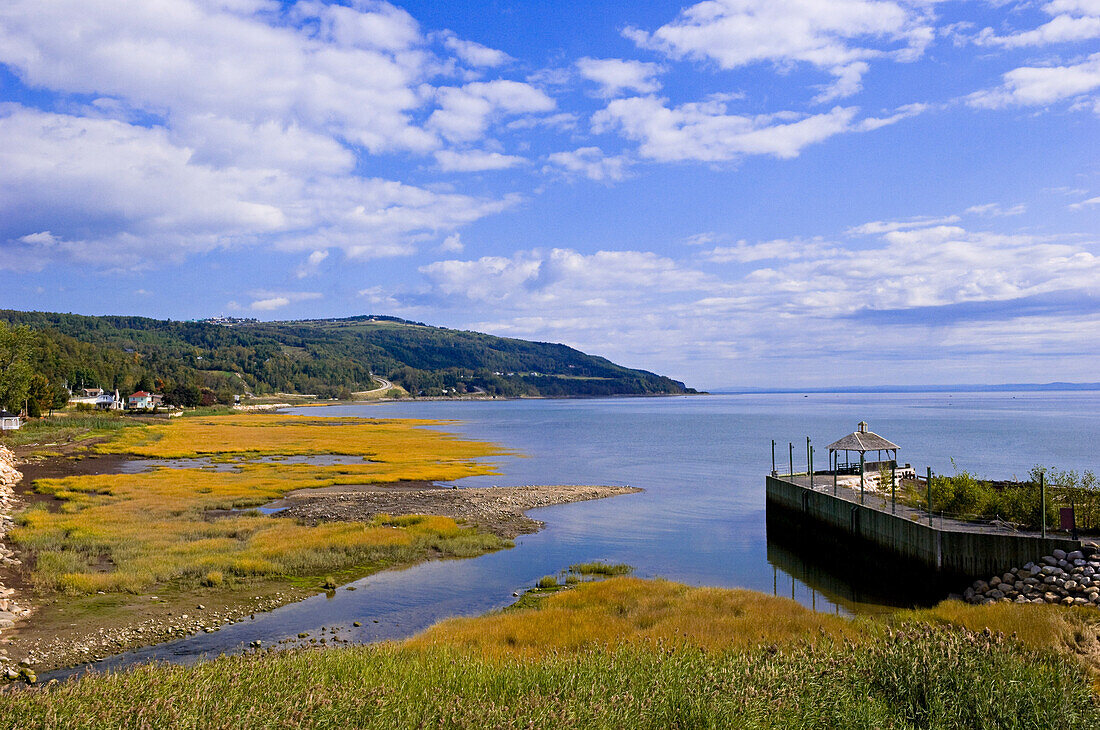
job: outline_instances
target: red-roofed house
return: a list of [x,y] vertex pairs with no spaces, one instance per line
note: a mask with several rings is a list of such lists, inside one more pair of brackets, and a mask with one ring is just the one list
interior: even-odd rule
[[152,394],[145,391],[137,391],[128,397],[127,406],[130,409],[151,409],[161,404],[163,397],[162,395]]

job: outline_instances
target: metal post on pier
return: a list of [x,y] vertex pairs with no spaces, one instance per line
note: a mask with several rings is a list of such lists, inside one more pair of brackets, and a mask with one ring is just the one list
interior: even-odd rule
[[1045,483],[1045,474],[1040,471],[1039,478],[1040,490],[1041,524],[1041,535],[1044,540],[1047,536],[1047,521],[1046,519],[1047,505]]
[[794,473],[793,470],[793,442],[789,442],[789,476],[793,478]]
[[933,519],[931,495],[932,479],[932,472],[931,467],[927,467],[926,491],[927,495],[927,507],[929,515],[929,526],[933,526]]
[[811,445],[809,455],[809,484],[811,491],[813,488],[814,466],[814,449]]
[[771,441],[771,450],[772,472],[773,476],[777,475],[776,469],[775,450],[776,442],[773,438]]
[[864,501],[865,477],[864,473],[865,463],[865,454],[860,451],[860,504],[862,505]]
[[807,473],[810,477],[812,482],[812,476],[810,464],[811,458],[810,454],[811,446],[810,447],[811,441],[807,435],[806,440],[806,453]]

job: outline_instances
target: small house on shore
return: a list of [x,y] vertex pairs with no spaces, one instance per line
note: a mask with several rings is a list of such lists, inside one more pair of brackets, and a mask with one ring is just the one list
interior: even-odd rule
[[134,410],[149,410],[158,406],[163,402],[163,395],[154,394],[144,391],[137,391],[129,396],[127,400],[127,408]]
[[21,426],[21,419],[19,415],[10,412],[6,410],[0,410],[0,431],[18,430]]
[[124,410],[125,404],[120,395],[118,390],[116,389],[113,395],[109,393],[104,392],[95,398],[94,404],[96,409],[103,410]]

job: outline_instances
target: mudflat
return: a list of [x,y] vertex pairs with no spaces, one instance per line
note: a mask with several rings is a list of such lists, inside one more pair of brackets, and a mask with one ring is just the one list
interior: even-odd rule
[[432,514],[465,521],[481,530],[508,539],[539,530],[544,523],[527,516],[524,512],[536,508],[641,492],[639,488],[623,486],[597,486],[555,485],[467,488],[442,488],[433,485],[417,488],[399,484],[392,486],[372,484],[296,491],[287,495],[277,506],[285,506],[278,516],[312,524],[329,521],[366,521],[378,515]]

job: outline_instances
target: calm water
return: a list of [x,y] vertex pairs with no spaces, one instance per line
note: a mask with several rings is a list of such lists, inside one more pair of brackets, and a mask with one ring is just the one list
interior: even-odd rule
[[1100,468],[1092,449],[1100,436],[1100,393],[945,394],[892,394],[760,395],[636,399],[437,402],[402,403],[305,409],[309,415],[442,418],[459,420],[449,430],[521,451],[526,456],[497,458],[501,475],[461,480],[460,486],[539,484],[623,484],[645,488],[645,493],[531,511],[548,525],[541,533],[519,537],[515,548],[470,560],[436,562],[360,580],[356,590],[321,595],[222,630],[115,657],[95,666],[102,668],[155,659],[181,661],[239,649],[242,644],[260,638],[266,646],[301,632],[339,625],[341,636],[362,642],[407,636],[447,616],[478,614],[511,603],[513,593],[578,561],[629,562],[641,576],[658,576],[694,584],[749,588],[792,597],[821,611],[852,611],[911,601],[830,570],[830,554],[808,555],[767,536],[764,507],[764,476],[771,468],[770,440],[777,440],[777,461],[787,463],[787,442],[795,442],[795,467],[805,464],[805,436],[810,436],[819,450],[816,465],[826,463],[825,446],[867,420],[869,428],[900,445],[899,460],[949,473],[953,466],[996,478],[1023,476],[1036,463],[1081,470]]

